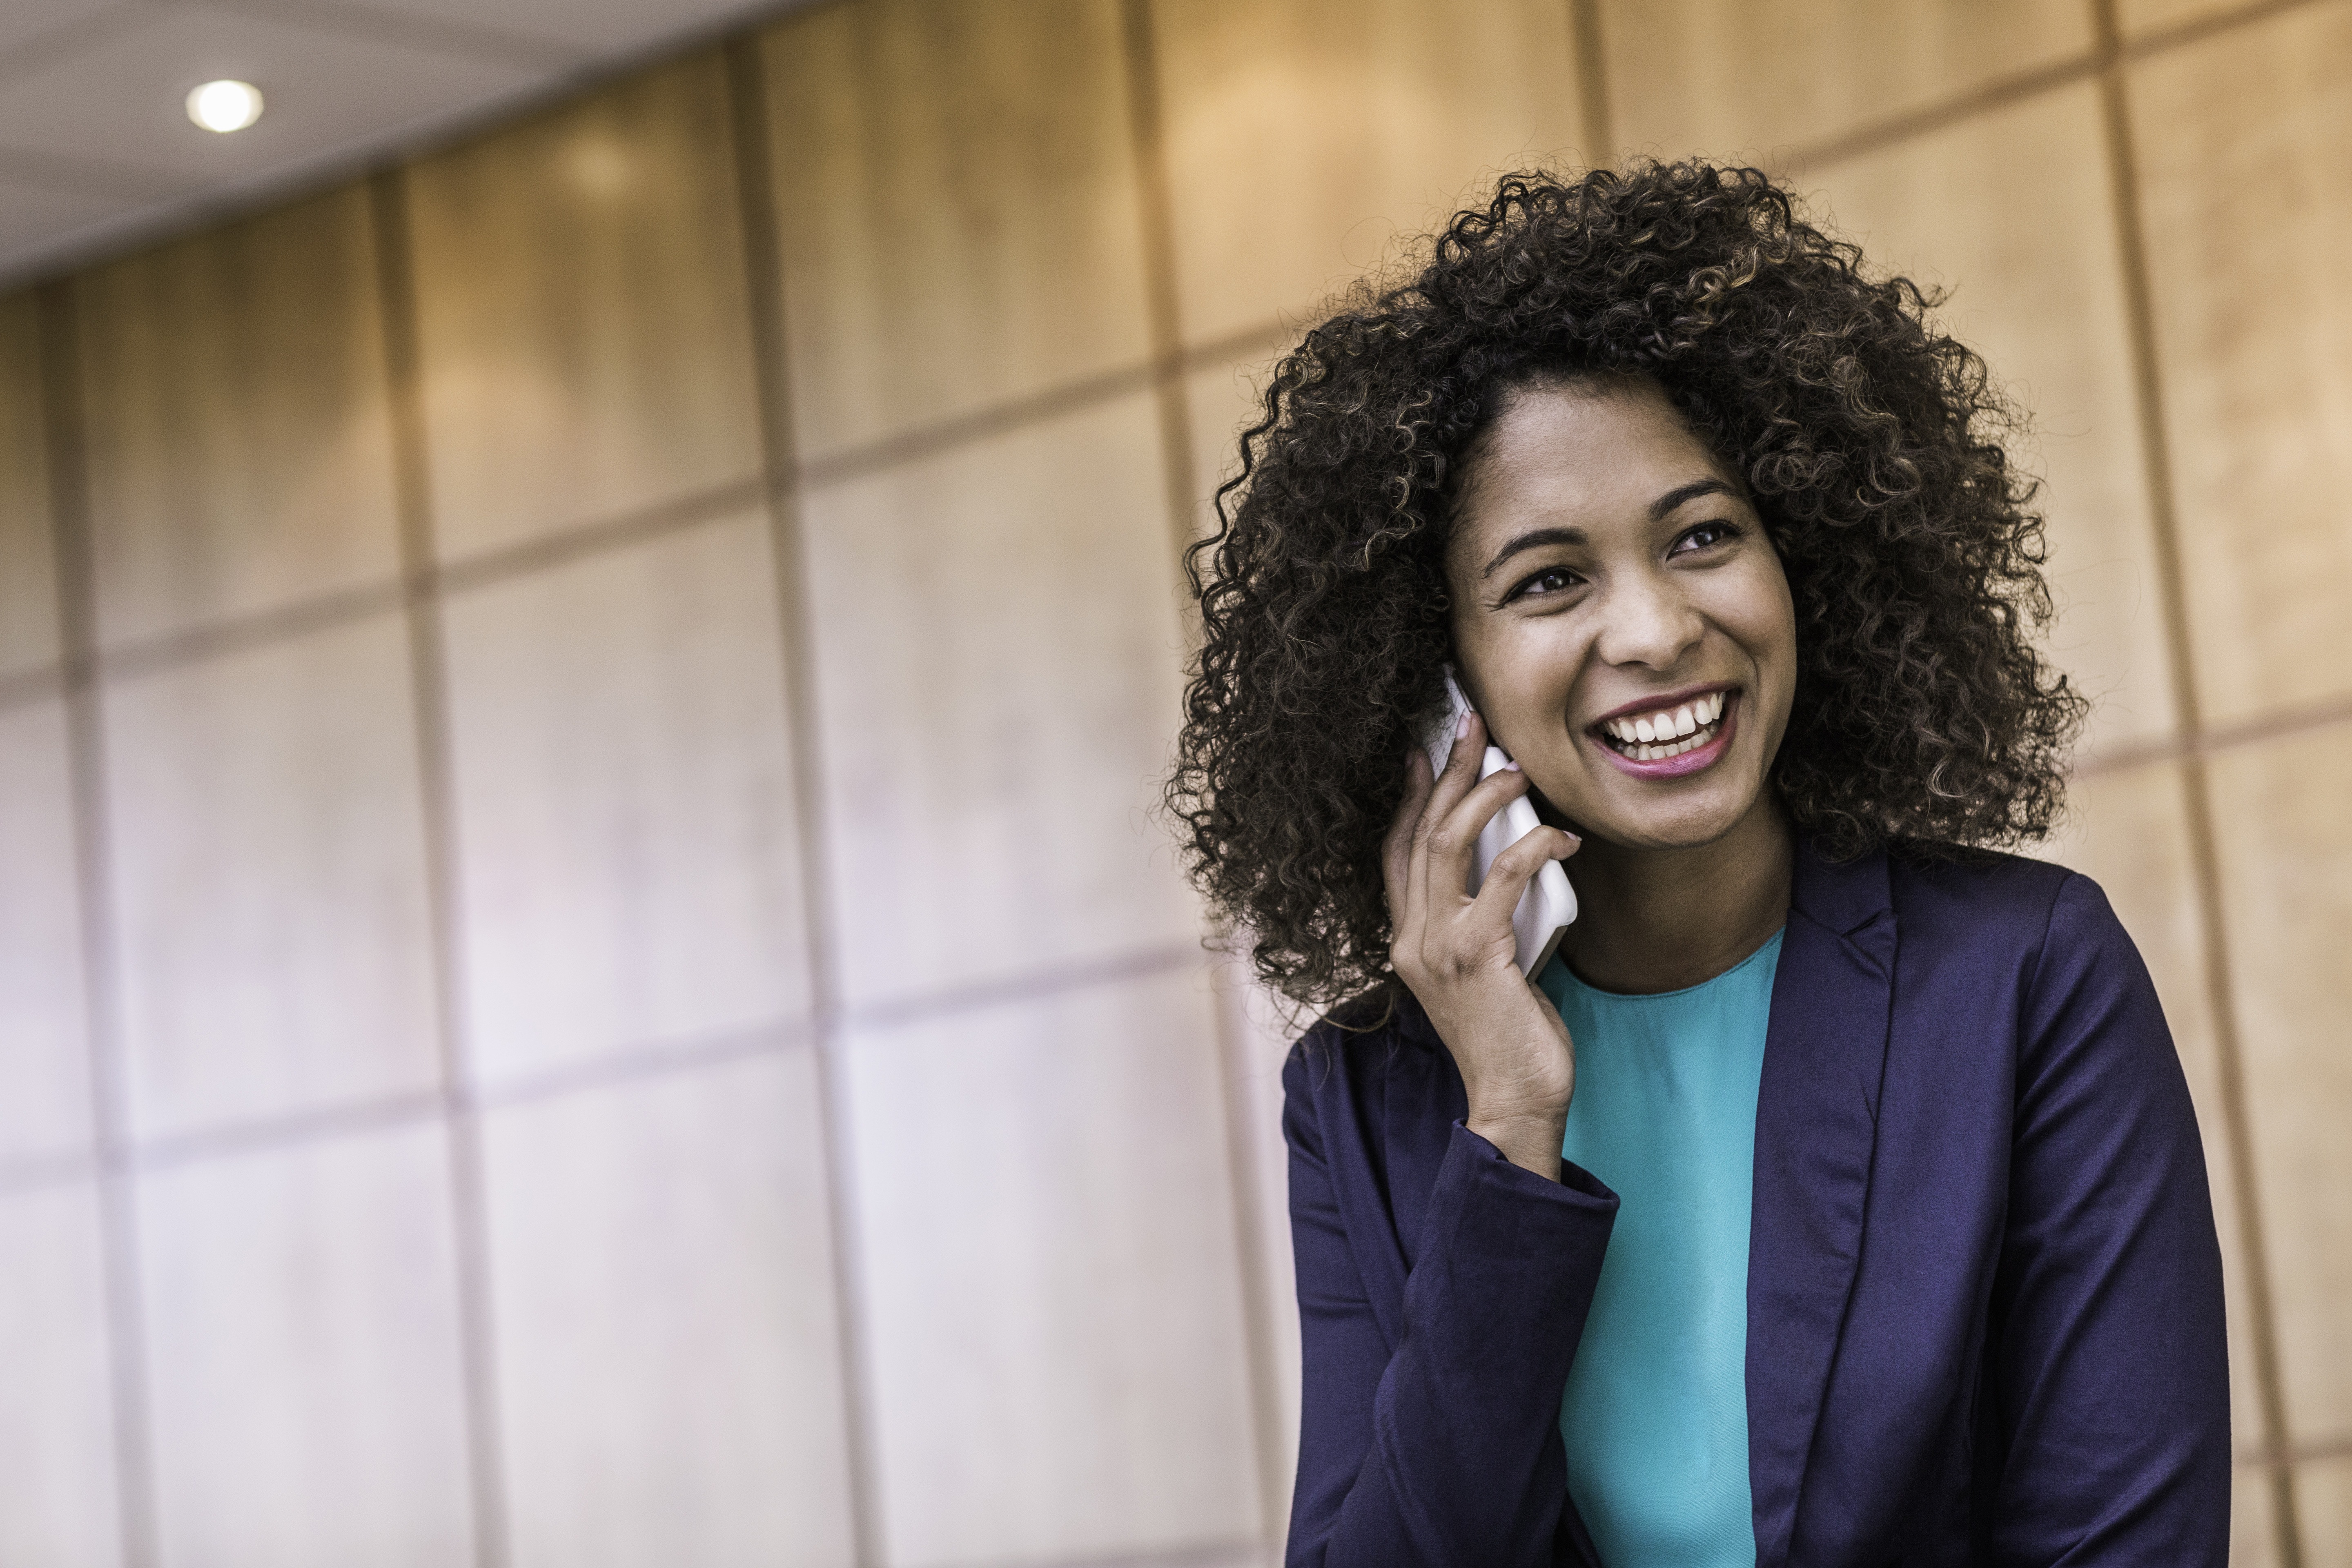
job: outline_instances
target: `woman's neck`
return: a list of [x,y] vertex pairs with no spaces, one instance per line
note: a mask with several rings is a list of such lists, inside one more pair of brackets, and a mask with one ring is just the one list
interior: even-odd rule
[[1652,994],[1685,988],[1719,975],[1755,951],[1786,921],[1792,872],[1793,835],[1769,790],[1732,830],[1712,843],[1686,848],[1654,849],[1617,847],[1592,837],[1566,864],[1581,911],[1562,940],[1561,956],[1579,978],[1600,989],[1628,994]]

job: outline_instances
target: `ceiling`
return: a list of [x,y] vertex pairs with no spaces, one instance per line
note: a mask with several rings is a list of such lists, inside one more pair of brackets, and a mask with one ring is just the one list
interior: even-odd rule
[[[787,5],[765,0],[0,0],[0,287],[26,281],[336,176],[400,149],[429,141]],[[191,87],[222,77],[251,81],[264,93],[265,113],[252,127],[223,136],[192,124],[183,104]]]

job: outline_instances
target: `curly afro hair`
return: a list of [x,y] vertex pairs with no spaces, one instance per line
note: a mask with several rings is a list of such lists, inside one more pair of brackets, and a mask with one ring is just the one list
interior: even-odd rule
[[1218,491],[1219,531],[1187,554],[1203,632],[1166,801],[1183,831],[1186,867],[1220,919],[1248,932],[1256,973],[1297,1003],[1321,1006],[1392,984],[1379,847],[1405,787],[1401,757],[1438,700],[1450,639],[1443,550],[1465,456],[1508,393],[1544,378],[1629,373],[1651,378],[1751,491],[1795,598],[1800,669],[1793,710],[1771,779],[1797,829],[1832,858],[1885,845],[1998,847],[2044,835],[2061,804],[2065,755],[2087,705],[2032,643],[2051,613],[2034,483],[2012,468],[2001,443],[2021,426],[1977,354],[1937,331],[1927,313],[1940,301],[1906,279],[1866,276],[1858,249],[1804,222],[1790,195],[1757,170],[1675,162],[1563,178],[1538,171],[1503,177],[1486,207],[1457,214],[1409,280],[1360,288],[1276,366],[1257,422],[1242,435],[1240,473]]

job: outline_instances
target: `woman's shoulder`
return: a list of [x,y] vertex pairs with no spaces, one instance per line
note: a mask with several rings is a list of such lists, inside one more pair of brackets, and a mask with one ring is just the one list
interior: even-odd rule
[[2039,943],[2052,937],[2067,942],[2125,937],[2101,887],[2090,877],[2048,860],[1973,847],[1906,843],[1886,850],[1888,895],[1905,937],[1948,932],[1955,937],[2012,942],[2021,938]]
[[2029,994],[2093,988],[2137,990],[2148,986],[2147,971],[2136,946],[2095,879],[2053,862],[1991,851],[1905,846],[1888,852],[1888,889],[1903,951],[1941,952],[1990,973],[1998,969],[2017,973]]

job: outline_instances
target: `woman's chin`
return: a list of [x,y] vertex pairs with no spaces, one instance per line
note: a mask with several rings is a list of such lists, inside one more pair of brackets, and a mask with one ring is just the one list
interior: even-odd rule
[[1604,791],[1578,803],[1582,811],[1564,813],[1581,835],[1625,850],[1666,851],[1699,848],[1722,840],[1752,814],[1763,791],[1758,786],[1693,792],[1673,798],[1628,801],[1612,798],[1615,791]]

